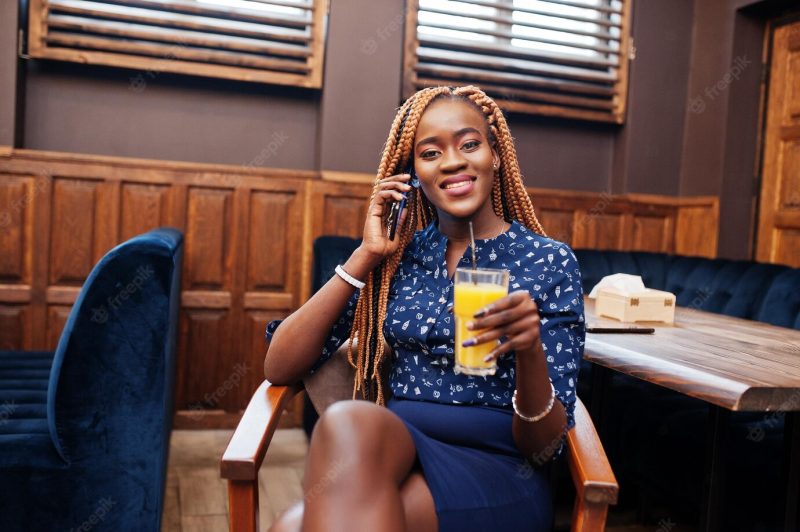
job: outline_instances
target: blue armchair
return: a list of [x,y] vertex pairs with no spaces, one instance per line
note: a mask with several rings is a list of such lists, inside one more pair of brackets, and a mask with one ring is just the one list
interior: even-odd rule
[[183,236],[178,230],[164,227],[127,240],[107,253],[91,271],[72,308],[55,352],[0,352],[0,531],[80,530],[157,531],[160,527],[173,405],[176,332],[179,305]]

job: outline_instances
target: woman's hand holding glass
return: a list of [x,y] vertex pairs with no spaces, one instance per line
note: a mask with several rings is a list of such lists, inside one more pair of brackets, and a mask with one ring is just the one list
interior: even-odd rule
[[521,290],[511,293],[484,308],[475,314],[475,319],[466,325],[469,330],[482,330],[480,334],[464,342],[465,346],[475,345],[505,339],[485,358],[487,362],[505,355],[513,351],[519,357],[529,357],[541,349],[540,324],[540,318],[537,305],[531,298],[527,291]]

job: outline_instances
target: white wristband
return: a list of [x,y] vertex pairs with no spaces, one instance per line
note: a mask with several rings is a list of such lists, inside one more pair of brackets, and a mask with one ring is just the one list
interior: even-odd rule
[[354,287],[358,289],[363,289],[367,283],[365,283],[356,279],[350,275],[343,269],[341,265],[337,265],[335,268],[335,273],[346,282]]

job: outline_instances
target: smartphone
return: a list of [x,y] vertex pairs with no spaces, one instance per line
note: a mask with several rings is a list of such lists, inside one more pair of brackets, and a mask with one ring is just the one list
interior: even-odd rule
[[586,326],[586,333],[613,334],[621,334],[619,333],[627,334],[654,334],[655,330],[654,328],[633,327],[598,327]]
[[[403,209],[406,207],[407,201],[406,197],[404,199],[398,202],[392,202],[389,206],[388,214],[386,218],[387,235],[390,240],[394,240],[399,224]],[[414,170],[413,161],[410,161],[404,172],[410,175],[409,185],[414,188],[418,188],[419,182]]]

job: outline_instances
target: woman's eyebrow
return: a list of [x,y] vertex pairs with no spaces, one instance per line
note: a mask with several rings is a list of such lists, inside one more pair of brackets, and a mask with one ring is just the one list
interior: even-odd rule
[[[481,132],[477,129],[473,127],[469,126],[460,129],[456,131],[453,135],[455,138],[460,137],[468,133],[475,133],[480,134]],[[422,141],[417,142],[416,147],[418,147],[423,144],[434,143],[438,141],[439,137],[435,136],[431,136],[421,140]]]

